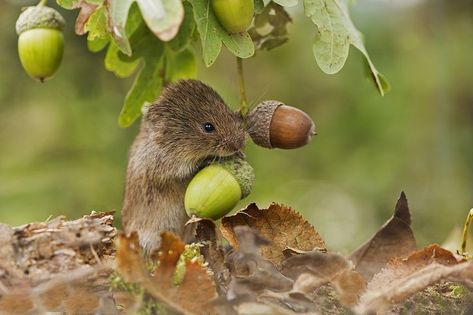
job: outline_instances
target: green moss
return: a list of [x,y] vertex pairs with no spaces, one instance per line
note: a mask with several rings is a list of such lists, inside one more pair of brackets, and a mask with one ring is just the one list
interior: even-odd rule
[[473,301],[473,295],[471,291],[463,285],[450,282],[429,287],[415,294],[400,304],[395,306],[391,310],[391,312],[397,314],[420,314],[424,315],[437,314],[464,314]]
[[147,295],[145,295],[143,299],[143,302],[137,314],[140,315],[153,315],[157,314],[161,315],[165,315],[169,314],[169,313],[165,306],[157,300],[151,296]]
[[219,164],[231,173],[239,183],[242,193],[241,199],[247,197],[251,192],[255,180],[255,176],[254,171],[252,167],[246,160],[239,158],[232,158],[225,160],[215,163]]
[[191,261],[195,261],[202,265],[203,265],[205,261],[203,256],[200,253],[200,248],[198,244],[194,243],[185,245],[185,249],[179,258],[178,262],[177,262],[175,271],[173,275],[173,284],[177,285],[181,284],[184,279],[186,272],[186,263]]
[[143,290],[138,284],[134,283],[129,283],[124,280],[120,275],[118,272],[113,272],[109,277],[109,282],[110,290],[113,291],[121,291],[133,294],[142,294]]

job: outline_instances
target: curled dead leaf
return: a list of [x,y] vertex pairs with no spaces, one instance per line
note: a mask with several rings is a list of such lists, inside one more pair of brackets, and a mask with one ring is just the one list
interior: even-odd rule
[[78,35],[83,35],[86,33],[85,26],[88,21],[90,17],[95,11],[97,9],[98,5],[90,3],[84,0],[80,0],[82,1],[78,1],[74,8],[80,8],[80,11],[77,17],[75,24],[75,33]]
[[169,232],[163,232],[161,235],[161,247],[151,255],[151,259],[157,259],[157,267],[152,274],[146,269],[146,265],[142,255],[137,234],[133,233],[128,237],[123,234],[120,234],[117,249],[117,270],[121,273],[124,278],[130,279],[131,275],[137,277],[131,281],[137,282],[152,296],[162,302],[173,311],[185,314],[215,314],[211,301],[217,297],[215,285],[205,268],[199,262],[193,261],[187,262],[185,266],[186,269],[183,281],[178,285],[174,285],[173,276],[180,256],[183,252],[185,247],[184,243],[174,234]]
[[145,270],[145,264],[142,258],[142,250],[139,242],[139,238],[137,232],[133,232],[127,237],[123,232],[119,234],[116,240],[116,246],[117,250],[115,259],[116,261],[116,269],[126,282],[135,283],[139,283],[145,280],[147,276]]
[[318,248],[325,248],[325,243],[312,225],[305,220],[301,215],[291,208],[283,205],[273,204],[267,209],[260,209],[254,204],[250,204],[247,208],[239,212],[232,216],[224,217],[220,228],[223,235],[234,248],[238,249],[240,245],[235,234],[235,227],[243,225],[253,228],[264,238],[271,241],[270,245],[261,248],[261,255],[278,267],[285,258],[283,250],[289,247],[294,249],[308,251]]
[[397,257],[402,257],[406,256],[416,249],[416,244],[413,232],[410,226],[411,219],[406,196],[402,191],[397,202],[393,216],[365,243],[351,254],[350,258],[355,265],[356,270],[368,281],[375,274],[383,268],[390,259]]
[[368,285],[367,290],[362,296],[359,304],[355,308],[359,313],[364,314],[373,311],[382,311],[388,309],[391,305],[399,303],[416,293],[421,291],[427,287],[434,285],[442,281],[451,281],[463,283],[473,281],[473,263],[464,261],[461,257],[457,257],[449,251],[442,248],[438,244],[433,244],[413,253],[408,257],[403,259],[399,258],[394,259],[389,262],[386,268],[374,276]]

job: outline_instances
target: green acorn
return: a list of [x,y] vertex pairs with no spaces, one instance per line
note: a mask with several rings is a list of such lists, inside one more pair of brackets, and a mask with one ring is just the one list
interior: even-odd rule
[[238,33],[246,31],[250,25],[252,21],[254,13],[254,0],[212,0],[212,6],[215,14],[221,25],[230,33]]
[[19,36],[18,43],[18,51],[21,63],[24,69],[31,77],[39,80],[42,82],[46,79],[51,77],[57,70],[62,60],[64,48],[64,40],[62,32],[65,22],[60,13],[53,9],[42,5],[28,7],[24,10],[19,17],[16,23],[16,31]]
[[232,158],[222,162],[214,163],[204,168],[197,173],[188,185],[185,195],[184,203],[187,214],[190,216],[194,215],[198,217],[216,220],[222,217],[232,210],[240,200],[244,198],[250,194],[255,179],[253,168],[244,160],[240,158]]

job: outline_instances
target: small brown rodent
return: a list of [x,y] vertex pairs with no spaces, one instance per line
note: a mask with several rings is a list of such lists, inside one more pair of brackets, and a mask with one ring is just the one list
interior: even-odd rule
[[187,185],[198,170],[211,159],[236,154],[244,147],[245,134],[240,115],[231,111],[218,94],[212,88],[197,80],[183,80],[166,88],[158,100],[148,108],[142,119],[140,130],[130,150],[127,172],[122,217],[123,226],[126,233],[137,231],[144,251],[148,253],[160,245],[160,232],[167,230],[175,233],[187,242],[193,239],[194,227],[184,225],[189,218],[184,210],[184,196]]

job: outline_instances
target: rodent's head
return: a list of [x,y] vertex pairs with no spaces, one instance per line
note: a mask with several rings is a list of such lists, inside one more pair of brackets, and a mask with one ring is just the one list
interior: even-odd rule
[[162,150],[173,153],[186,160],[202,159],[214,156],[228,156],[238,152],[243,148],[245,140],[245,134],[240,115],[231,111],[216,91],[207,85],[197,80],[183,80],[167,87],[155,104],[150,105],[143,119],[152,135]]

